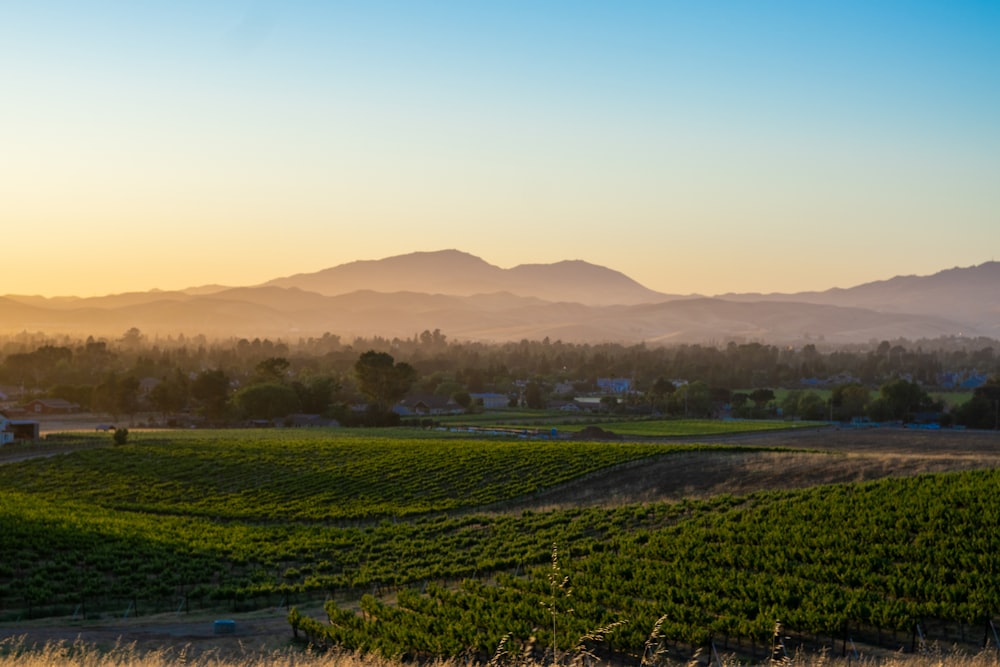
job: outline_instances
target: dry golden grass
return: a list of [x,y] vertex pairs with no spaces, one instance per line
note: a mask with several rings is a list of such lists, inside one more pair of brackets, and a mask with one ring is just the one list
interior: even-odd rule
[[[352,667],[405,667],[402,662],[377,656],[343,652],[314,652],[308,649],[290,649],[267,652],[247,651],[240,655],[222,655],[211,651],[192,655],[185,646],[145,651],[138,650],[135,644],[119,644],[104,650],[83,642],[50,642],[42,646],[27,643],[22,636],[0,639],[0,667],[179,667]],[[994,650],[971,654],[935,650],[923,655],[896,654],[884,657],[841,658],[823,655],[787,658],[758,664],[800,667],[1000,667],[1000,657]],[[673,665],[723,667],[735,667],[747,664],[732,657],[711,658],[701,655],[687,661],[673,662],[667,655],[643,664],[665,667]],[[592,661],[590,655],[566,655],[560,664],[570,667],[590,666],[599,667],[600,663]],[[427,662],[425,667],[469,667],[470,662],[462,658]],[[516,662],[508,667],[553,667],[539,662]],[[508,664],[503,660],[495,658],[489,664],[501,667]]]

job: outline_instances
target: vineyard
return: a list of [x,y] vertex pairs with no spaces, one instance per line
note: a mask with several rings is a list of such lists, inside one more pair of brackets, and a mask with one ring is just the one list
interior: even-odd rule
[[619,463],[685,448],[643,444],[623,443],[611,447],[597,443],[505,441],[440,438],[333,437],[315,432],[289,434],[281,431],[234,431],[205,435],[182,432],[163,440],[153,435],[130,447],[81,451],[69,457],[54,457],[0,469],[0,486],[50,500],[81,502],[109,510],[192,517],[262,521],[334,521],[394,518],[478,507],[522,496]]
[[[412,658],[465,655],[488,659],[502,642],[512,656],[572,650],[589,631],[625,621],[589,649],[636,658],[649,647],[654,626],[657,646],[681,653],[709,645],[762,657],[778,622],[798,645],[844,649],[849,641],[911,650],[923,637],[981,646],[987,622],[1000,610],[1000,473],[989,469],[693,500],[551,510],[509,510],[507,504],[610,470],[705,454],[706,463],[732,454],[782,456],[772,448],[631,442],[537,441],[426,436],[349,435],[326,431],[143,433],[125,447],[97,447],[0,466],[0,621],[52,615],[87,617],[220,608],[235,611],[287,604],[292,628],[313,642]],[[325,601],[326,621],[297,612],[296,605]]]
[[549,543],[565,538],[582,539],[593,532],[596,515],[501,514],[482,516],[472,513],[609,467],[701,448],[689,445],[365,437],[335,435],[329,432],[233,432],[150,434],[125,447],[95,448],[0,466],[0,533],[0,617],[13,618],[127,609],[140,613],[225,603],[237,610],[302,598],[432,581],[452,581],[491,572],[522,569],[545,560]]
[[[1000,520],[1000,471],[981,471],[818,488],[794,493],[760,493],[744,499],[720,498],[710,504],[640,507],[614,513],[596,512],[580,518],[599,534],[575,538],[561,561],[558,580],[565,576],[572,582],[572,601],[553,582],[551,570],[536,568],[526,577],[499,575],[492,582],[468,579],[457,588],[430,587],[402,592],[393,605],[369,595],[361,601],[361,616],[327,604],[330,623],[321,625],[293,616],[292,620],[315,639],[393,655],[454,654],[471,648],[484,656],[507,633],[567,652],[588,631],[623,619],[629,622],[606,639],[605,649],[631,656],[641,652],[659,618],[661,636],[688,646],[705,646],[713,637],[720,647],[767,647],[778,621],[819,645],[863,637],[907,649],[932,626],[957,641],[982,640],[983,629],[1000,607],[1000,537],[994,528]],[[547,609],[562,603],[574,610],[560,621],[565,626],[553,637]],[[609,517],[610,530],[602,531],[593,514]]]

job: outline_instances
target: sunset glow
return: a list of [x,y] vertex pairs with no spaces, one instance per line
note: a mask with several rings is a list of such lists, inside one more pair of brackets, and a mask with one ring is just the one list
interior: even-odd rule
[[115,3],[110,2],[6,2],[0,9],[0,218],[4,251],[0,294],[91,295],[210,284],[247,285],[358,260],[447,248],[460,248],[500,267],[578,258],[622,271],[652,289],[677,294],[824,289],[990,261],[1000,253],[1000,4],[993,2],[692,3],[240,2]]

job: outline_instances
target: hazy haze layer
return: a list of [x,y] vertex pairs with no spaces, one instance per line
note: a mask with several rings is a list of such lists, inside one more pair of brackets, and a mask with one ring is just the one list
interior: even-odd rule
[[509,341],[550,338],[576,342],[720,343],[731,340],[800,343],[819,341],[837,344],[901,338],[915,339],[955,336],[1000,338],[1000,263],[995,262],[918,277],[897,277],[842,290],[792,294],[732,294],[723,298],[681,297],[653,292],[620,272],[590,264],[569,261],[502,269],[468,253],[448,250],[407,254],[376,261],[353,262],[316,272],[278,278],[258,286],[124,294],[87,298],[0,297],[0,332],[42,331],[51,334],[119,335],[132,326],[152,335],[203,334],[213,337],[247,337],[274,336],[285,339],[335,333],[350,340],[357,336],[409,337],[423,330],[439,329],[454,340]]

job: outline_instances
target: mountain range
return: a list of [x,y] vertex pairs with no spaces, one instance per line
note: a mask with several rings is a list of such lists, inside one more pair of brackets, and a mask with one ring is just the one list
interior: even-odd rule
[[911,339],[956,336],[1000,338],[1000,262],[946,270],[927,276],[898,276],[849,288],[812,292],[704,296],[667,294],[651,290],[620,272],[582,261],[519,265],[505,270],[457,249],[406,254],[379,260],[351,262],[320,271],[276,278],[260,285],[240,287],[204,286],[182,290],[139,292],[86,298],[9,295],[0,297],[0,332],[13,333],[24,331],[117,337],[133,326],[148,335],[203,334],[209,337],[267,337],[287,339],[335,333],[349,340],[356,336],[411,337],[421,331],[439,329],[453,340],[505,341],[548,338],[575,342],[720,343],[732,340],[791,344],[808,341],[838,344],[905,338]]

